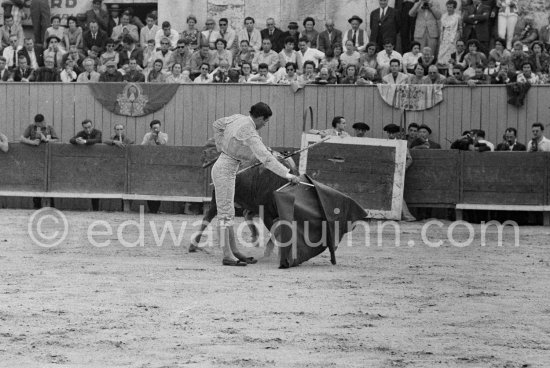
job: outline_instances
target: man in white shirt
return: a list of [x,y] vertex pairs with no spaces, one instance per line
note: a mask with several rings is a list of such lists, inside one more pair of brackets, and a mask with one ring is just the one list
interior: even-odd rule
[[260,31],[255,28],[255,22],[254,18],[250,17],[246,17],[244,21],[245,27],[239,31],[238,36],[239,45],[241,40],[248,40],[249,44],[256,52],[260,50],[262,44],[261,35]]
[[180,37],[178,32],[172,29],[171,28],[171,24],[167,21],[162,22],[162,29],[158,30],[155,37],[155,45],[156,49],[161,49],[161,41],[163,38],[167,38],[170,40],[171,46],[170,48],[173,49],[177,47],[177,42]]
[[383,77],[383,82],[389,84],[404,84],[406,83],[408,78],[407,74],[403,73],[400,72],[401,68],[401,62],[397,59],[392,59],[390,62],[390,73]]
[[380,51],[377,55],[378,70],[380,75],[383,77],[389,73],[390,67],[390,60],[397,59],[401,64],[402,60],[402,55],[395,51],[394,50],[394,46],[392,40],[386,40],[384,43],[384,50]]
[[139,41],[139,37],[138,30],[137,26],[130,24],[130,15],[125,13],[120,19],[120,24],[114,27],[112,33],[111,37],[117,44],[117,46],[121,44],[123,37],[127,35],[131,36],[134,41],[137,42]]
[[150,39],[154,40],[159,29],[158,25],[156,25],[156,16],[150,12],[146,17],[146,26],[141,29],[140,36],[140,44],[142,49],[145,49],[147,47],[147,43]]
[[18,53],[23,56],[27,59],[27,63],[32,69],[37,70],[41,66],[43,66],[43,60],[42,56],[43,52],[42,48],[38,46],[36,47],[34,46],[34,42],[32,38],[26,38],[24,42],[24,48],[19,51]]
[[267,64],[263,63],[259,65],[258,70],[258,74],[253,76],[249,79],[249,83],[275,84],[276,83],[276,79],[274,75],[270,73],[269,72],[269,68]]
[[237,33],[227,24],[229,23],[227,18],[220,18],[219,23],[220,35],[222,39],[224,39],[227,43],[226,49],[232,52],[234,57],[237,50]]
[[550,152],[550,140],[546,138],[543,134],[544,129],[544,125],[538,122],[532,125],[533,139],[527,143],[527,152],[534,152],[539,151]]
[[309,41],[306,36],[299,39],[298,65],[301,71],[302,70],[305,62],[309,60],[315,64],[315,68],[317,69],[320,61],[325,57],[324,53],[316,49],[308,47]]
[[7,67],[11,69],[16,67],[18,63],[17,53],[21,48],[21,46],[18,46],[18,39],[17,35],[14,34],[9,37],[10,45],[3,50],[3,57],[6,59]]
[[278,70],[279,62],[279,55],[274,51],[270,48],[272,47],[271,40],[266,37],[262,42],[262,51],[255,54],[254,58],[252,62],[253,71],[257,71],[260,64],[267,64],[270,73],[274,73]]
[[80,74],[77,79],[78,84],[79,83],[94,83],[99,82],[100,74],[94,70],[95,63],[94,62],[91,58],[86,58],[83,62],[82,64],[85,69],[85,71]]
[[211,47],[209,48],[213,50],[215,49],[215,43],[217,39],[221,38],[221,34],[216,30],[214,29],[215,27],[215,22],[213,18],[208,18],[205,23],[206,27],[206,28],[202,33],[204,42],[209,43],[207,44]]
[[365,30],[359,28],[363,21],[359,16],[355,15],[348,20],[348,23],[351,25],[351,29],[344,33],[342,41],[343,51],[346,52],[347,50],[345,45],[348,40],[352,40],[354,43],[357,51],[360,52],[364,51],[369,40],[367,33]]

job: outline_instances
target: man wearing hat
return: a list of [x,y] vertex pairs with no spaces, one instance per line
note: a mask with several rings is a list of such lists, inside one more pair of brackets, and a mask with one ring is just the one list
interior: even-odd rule
[[107,70],[103,73],[102,73],[99,79],[100,82],[122,82],[123,80],[123,76],[117,69],[117,65],[115,61],[111,60],[112,61],[108,61],[105,65]]
[[344,34],[342,42],[344,52],[348,51],[345,46],[345,45],[348,40],[352,40],[358,52],[361,52],[365,50],[366,45],[369,41],[368,36],[365,30],[359,28],[363,21],[358,15],[354,15],[348,19],[348,23],[351,25],[351,29],[350,29]]
[[370,128],[366,123],[362,122],[356,122],[356,123],[352,125],[352,127],[355,131],[355,136],[358,137],[367,137],[367,132],[370,131]]
[[102,8],[102,0],[92,0],[92,9],[86,12],[86,25],[89,27],[90,22],[97,22],[97,23],[102,31],[107,32],[109,31],[109,13]]
[[299,41],[299,34],[298,30],[299,26],[298,26],[297,22],[290,22],[288,26],[288,31],[284,32],[281,37],[282,40],[286,40],[289,37],[293,38],[295,42],[294,43],[294,50],[296,51],[300,50],[298,45]]
[[413,149],[441,149],[441,146],[437,143],[429,139],[432,132],[431,128],[425,124],[421,124],[418,129],[418,138],[411,143],[410,148]]
[[388,0],[379,0],[380,7],[372,11],[370,16],[371,40],[376,43],[380,49],[382,49],[384,40],[391,40],[392,44],[396,44],[397,33],[399,32],[399,19],[397,11],[395,9],[388,6]]

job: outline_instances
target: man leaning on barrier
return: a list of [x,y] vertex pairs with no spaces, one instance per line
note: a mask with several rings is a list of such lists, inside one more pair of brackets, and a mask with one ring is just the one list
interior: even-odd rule
[[103,143],[107,145],[111,145],[116,146],[120,148],[124,148],[128,145],[130,145],[134,143],[132,140],[127,137],[124,133],[124,125],[120,124],[116,124],[114,128],[115,134],[110,138],[105,139]]

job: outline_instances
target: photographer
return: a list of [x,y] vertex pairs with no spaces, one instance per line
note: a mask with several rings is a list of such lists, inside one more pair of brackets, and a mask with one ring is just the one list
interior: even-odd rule
[[434,54],[437,55],[437,51],[439,36],[439,31],[438,22],[441,18],[442,14],[439,8],[439,5],[432,0],[417,0],[413,7],[409,12],[409,17],[416,17],[414,37],[415,41],[420,43],[422,48],[427,46],[430,47]]
[[166,145],[168,140],[168,135],[161,131],[161,122],[158,120],[153,120],[150,124],[150,132],[145,134],[141,145]]

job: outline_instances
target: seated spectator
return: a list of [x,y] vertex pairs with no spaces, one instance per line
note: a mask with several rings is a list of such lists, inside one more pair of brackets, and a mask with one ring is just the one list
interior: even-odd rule
[[465,80],[463,75],[462,68],[459,64],[455,64],[452,68],[451,74],[450,76],[446,78],[446,80],[445,84],[452,85],[465,85],[467,84]]
[[7,136],[0,132],[0,151],[4,152],[4,153],[8,152],[9,148],[9,145]]
[[189,78],[188,74],[186,79],[182,73],[183,69],[181,64],[177,63],[176,63],[172,66],[171,73],[166,78],[166,83],[176,83],[180,84],[192,82]]
[[203,63],[200,67],[200,73],[193,81],[193,83],[199,84],[200,83],[212,83],[212,77],[209,73],[210,68],[208,63]]
[[160,50],[155,52],[152,56],[154,59],[153,67],[156,62],[159,58],[162,62],[164,70],[164,72],[169,72],[169,64],[172,57],[173,52],[170,50],[171,42],[168,38],[165,38],[161,39],[160,44],[161,45]]
[[100,74],[99,82],[121,82],[123,81],[123,77],[121,73],[117,70],[117,65],[115,61],[109,61],[105,64],[106,70],[105,72]]
[[189,15],[186,20],[187,25],[187,29],[182,32],[180,36],[180,39],[185,41],[186,44],[189,45],[190,50],[193,52],[198,49],[202,43],[202,33],[196,28],[195,28],[197,21],[196,17],[192,15]]
[[130,23],[131,15],[125,12],[120,18],[120,23],[112,29],[111,39],[115,42],[116,46],[115,49],[120,50],[124,38],[130,37],[134,42],[134,43],[139,42],[139,31],[137,26]]
[[530,62],[534,73],[536,73],[539,77],[545,74],[549,74],[550,58],[548,53],[544,50],[544,46],[542,42],[538,41],[534,41],[531,45],[531,53],[529,57]]
[[18,57],[19,61],[19,66],[12,70],[12,74],[8,81],[19,82],[28,82],[34,78],[34,70],[27,65],[27,60],[25,56],[20,53]]
[[[216,49],[216,45],[215,45],[220,38],[221,40],[221,35],[216,29],[215,31],[215,26],[216,24],[214,19],[212,18],[207,18],[205,24],[205,29],[202,33],[202,39],[204,43],[207,43],[212,50]],[[224,49],[227,44],[227,42],[225,42],[225,44]]]
[[122,14],[125,15],[129,15],[130,20],[130,24],[135,25],[138,29],[139,31],[142,27],[143,29],[145,26],[139,17],[134,15],[134,11],[132,7],[127,7],[123,12]]
[[40,145],[42,143],[56,142],[59,138],[54,128],[50,125],[46,124],[44,116],[41,114],[37,114],[34,118],[34,123],[29,125],[22,134],[20,138],[20,142],[24,144],[36,146]]
[[24,46],[18,53],[26,57],[27,61],[27,65],[33,69],[33,70],[37,70],[39,67],[44,66],[43,52],[43,48],[39,45],[35,45],[33,38],[26,38],[24,42]]
[[314,83],[317,76],[315,70],[315,64],[313,61],[309,60],[303,64],[303,74],[298,77],[298,82],[302,84],[312,84]]
[[421,124],[418,129],[418,138],[411,143],[411,149],[441,149],[441,146],[437,143],[429,139],[432,132],[431,128],[424,124]]
[[367,137],[367,132],[370,131],[370,128],[366,123],[362,122],[357,122],[353,124],[352,128],[353,128],[355,133],[355,137]]
[[227,61],[226,62],[230,67],[233,62],[233,57],[231,51],[227,49],[227,42],[224,38],[220,38],[215,41],[215,49],[213,53],[214,61],[214,66],[219,66],[222,61]]
[[94,61],[90,58],[86,58],[83,62],[83,66],[85,70],[85,71],[78,76],[77,81],[77,82],[82,83],[94,83],[99,82],[100,76],[100,74],[94,70]]
[[142,50],[146,48],[149,40],[154,40],[159,29],[160,29],[156,23],[157,19],[156,15],[152,13],[148,13],[146,16],[146,25],[140,29],[140,37],[139,46]]
[[83,49],[83,44],[82,39],[83,33],[82,28],[78,26],[77,19],[75,16],[69,16],[67,19],[67,23],[68,27],[65,31],[63,35],[63,43],[65,48],[68,49],[71,44],[77,45],[77,49]]
[[343,75],[339,82],[339,84],[356,84],[356,83],[358,79],[357,67],[354,65],[349,65],[345,70]]
[[289,62],[285,65],[284,69],[282,68],[278,71],[276,76],[277,78],[277,83],[280,84],[290,85],[290,84],[298,82],[298,77],[297,72],[298,68],[296,63]]
[[190,65],[192,75],[196,75],[201,72],[200,68],[205,64],[209,65],[210,70],[212,69],[215,62],[215,58],[213,53],[214,52],[210,50],[208,45],[205,44],[200,46],[200,49],[194,52],[191,58]]
[[249,80],[250,83],[275,84],[276,82],[275,78],[273,74],[269,73],[269,68],[267,64],[263,63],[259,65],[258,70],[258,74],[254,75]]
[[472,132],[468,130],[463,132],[461,137],[460,137],[451,144],[450,148],[452,149],[456,149],[464,151],[473,151],[474,149],[474,139],[472,138],[473,134]]
[[476,66],[481,66],[482,70],[487,62],[487,58],[486,58],[485,54],[479,51],[480,46],[479,41],[475,39],[468,41],[468,48],[469,52],[464,58],[465,69],[464,74],[467,77],[471,77],[475,74],[475,70],[474,70]]
[[522,66],[522,72],[517,75],[517,82],[520,83],[529,83],[532,85],[541,83],[540,82],[540,78],[534,73],[533,73],[531,64],[529,62],[525,62]]
[[4,48],[2,54],[2,55],[6,60],[7,67],[10,69],[15,68],[17,65],[18,60],[17,55],[20,50],[21,50],[21,46],[18,46],[18,42],[17,37],[16,35],[12,35],[9,37],[10,45]]
[[147,82],[158,83],[165,83],[166,81],[166,77],[163,70],[163,60],[161,59],[156,59],[153,65],[153,68],[149,73],[147,77]]
[[543,134],[544,129],[544,125],[538,122],[533,124],[532,125],[532,129],[533,139],[527,143],[527,151],[532,152],[542,151],[546,152],[550,152],[550,140],[546,138]]
[[336,84],[336,78],[330,75],[328,68],[321,68],[319,72],[319,74],[315,80],[314,84],[319,84],[323,85],[330,84]]
[[384,83],[389,84],[403,84],[407,83],[408,75],[400,72],[401,68],[401,64],[399,60],[397,59],[392,59],[390,62],[390,73],[383,77],[382,79]]
[[259,30],[255,28],[255,19],[249,16],[244,19],[244,27],[239,31],[237,36],[239,40],[239,42],[245,39],[249,41],[250,46],[255,52],[260,51],[262,41],[261,34]]
[[77,133],[74,137],[70,139],[70,143],[74,145],[93,145],[102,143],[102,132],[94,128],[91,119],[86,119],[81,122],[83,130]]
[[500,66],[502,64],[507,64],[510,60],[512,55],[510,51],[505,48],[506,41],[498,37],[495,41],[495,46],[489,53],[489,59],[493,59],[496,63],[497,66]]
[[415,139],[419,138],[418,137],[418,131],[419,125],[414,122],[413,122],[409,124],[405,138],[407,141],[407,145],[409,149],[411,144]]
[[[237,35],[234,29],[228,25],[229,22],[227,18],[220,18],[218,21],[220,32],[221,38],[225,40],[227,45],[226,47],[228,51],[230,51],[233,57],[237,51]],[[278,28],[275,28],[275,35],[271,38],[274,43],[278,45],[280,41],[275,41],[275,39],[278,39],[282,33]],[[274,19],[273,21],[273,28],[274,26]]]
[[274,73],[278,70],[279,66],[279,56],[276,52],[271,49],[271,40],[267,38],[262,41],[262,50],[256,53],[252,62],[253,71],[259,70],[259,64],[267,64],[269,73]]
[[394,46],[393,41],[387,39],[384,43],[384,50],[380,51],[377,55],[378,73],[382,78],[389,73],[390,67],[390,62],[392,59],[396,59],[402,62],[402,56],[396,51],[394,51]]
[[279,65],[283,68],[288,63],[297,63],[297,57],[298,55],[294,48],[296,47],[294,38],[289,37],[284,40],[284,48],[278,53],[279,59]]
[[487,66],[484,70],[484,72],[482,72],[490,78],[491,81],[498,73],[499,69],[496,64],[496,62],[494,59],[490,58],[488,61]]
[[115,124],[114,128],[115,134],[111,137],[103,141],[103,144],[116,146],[120,148],[124,148],[128,145],[134,144],[135,143],[124,134],[124,125],[122,124]]
[[54,57],[45,57],[44,61],[45,65],[44,67],[40,67],[39,69],[35,71],[34,76],[34,82],[60,82],[60,76],[58,70],[54,66]]
[[305,67],[305,62],[310,61],[314,63],[314,68],[318,67],[320,61],[325,57],[324,53],[316,49],[309,47],[309,40],[305,37],[301,37],[298,43],[299,50],[298,55],[298,66],[302,71]]
[[229,70],[230,66],[229,62],[226,60],[221,60],[221,61],[217,69],[215,69],[212,73],[212,82],[215,83],[230,83],[231,81],[229,74]]
[[139,70],[138,65],[137,59],[132,57],[129,61],[126,72],[123,76],[123,81],[136,83],[134,82],[145,82],[146,80],[145,75]]
[[516,26],[516,28],[512,42],[520,41],[524,46],[524,51],[528,51],[528,46],[534,41],[538,40],[538,31],[534,25],[534,17],[530,14],[520,18]]
[[185,41],[180,39],[177,43],[177,48],[172,53],[171,58],[169,64],[170,69],[174,64],[179,63],[183,69],[189,69],[192,55],[192,52],[189,47],[185,42]]
[[235,56],[234,60],[234,64],[233,66],[237,68],[240,68],[243,62],[251,63],[249,64],[252,65],[252,62],[255,56],[255,52],[250,46],[248,40],[241,40],[239,44],[239,50]]
[[411,51],[404,54],[403,57],[403,70],[409,74],[413,74],[415,66],[418,64],[418,60],[422,57],[422,53],[420,51],[421,44],[414,40],[411,44]]
[[337,116],[333,118],[331,125],[332,125],[332,129],[320,130],[312,129],[307,133],[314,134],[318,134],[323,137],[327,136],[331,136],[350,137],[349,133],[345,132],[346,121],[343,116]]
[[[59,44],[64,39],[65,29],[65,27],[60,26],[61,22],[61,19],[59,15],[53,15],[51,19],[51,27],[47,28],[45,34],[44,38],[47,40],[51,37],[54,36],[59,40]],[[44,45],[43,44],[44,48],[47,48],[49,44],[48,40]]]
[[11,35],[16,35],[17,39],[17,46],[23,46],[24,34],[23,28],[20,24],[16,25],[14,21],[13,15],[9,13],[4,13],[4,24],[1,28],[0,26],[1,50],[11,45],[10,38]]
[[377,47],[375,43],[369,42],[365,48],[366,52],[361,56],[360,62],[360,66],[359,71],[361,72],[366,69],[370,69],[375,73],[377,73],[378,67],[377,59],[377,55],[376,51]]
[[83,37],[83,50],[86,55],[90,57],[90,50],[95,46],[99,49],[98,51],[99,55],[103,50],[106,42],[109,37],[105,31],[100,29],[97,21],[91,21],[88,25],[88,31],[84,32]]
[[101,49],[100,48],[96,46],[92,46],[91,50],[88,51],[88,56],[86,57],[92,60],[94,64],[94,68],[97,68],[99,65],[99,57]]
[[464,59],[465,55],[467,54],[466,49],[465,43],[463,40],[459,39],[460,40],[457,40],[455,45],[456,47],[456,52],[452,53],[449,62],[450,66],[455,66],[453,65],[459,64],[463,67],[465,66]]
[[143,56],[143,62],[140,66],[144,69],[144,74],[147,74],[152,68],[155,60],[154,58],[156,53],[154,40],[150,40],[147,42],[147,46],[146,48],[142,50]]
[[519,41],[515,41],[512,52],[511,61],[511,71],[518,73],[522,71],[522,66],[524,63],[529,61],[529,57],[528,55],[524,50],[523,44]]
[[60,76],[60,78],[61,82],[65,83],[69,83],[74,82],[77,80],[77,74],[74,70],[73,66],[74,64],[72,60],[67,60],[65,66],[65,68],[61,71]]
[[436,65],[433,65],[429,67],[428,74],[427,78],[425,78],[425,84],[445,84],[446,78],[441,74],[440,74],[438,69]]
[[490,78],[488,75],[484,74],[484,69],[482,65],[477,65],[474,69],[474,75],[466,78],[466,82],[468,86],[473,87],[479,85],[491,84],[490,83]]
[[239,78],[239,83],[248,83],[253,75],[252,74],[252,68],[251,64],[247,62],[243,62],[241,65],[241,74]]
[[143,64],[143,56],[144,56],[143,52],[140,48],[136,46],[136,43],[132,37],[127,36],[122,38],[122,49],[119,53],[118,62],[118,66],[126,72],[128,68],[129,62],[133,57],[135,59],[140,69]]
[[177,46],[177,42],[180,38],[179,33],[171,28],[171,23],[165,20],[162,24],[162,29],[158,30],[155,36],[155,49],[162,49],[162,42],[164,39],[168,39],[169,43],[168,49],[175,49]]
[[418,60],[418,64],[422,65],[424,69],[424,75],[427,76],[429,67],[433,65],[437,65],[437,60],[433,54],[433,50],[429,47],[424,47],[422,50],[422,55]]
[[325,26],[326,30],[319,33],[317,41],[317,48],[326,54],[329,50],[333,51],[336,44],[342,45],[342,31],[335,28],[334,19],[326,19]]
[[142,141],[141,145],[166,145],[168,141],[168,135],[161,131],[161,122],[158,120],[153,120],[150,124],[150,132],[146,133]]
[[348,29],[343,35],[343,41],[344,46],[347,40],[353,40],[355,45],[356,49],[360,52],[364,51],[366,45],[369,41],[369,39],[366,31],[360,28],[360,26],[363,22],[362,18],[356,15],[354,15],[348,19],[348,23],[351,25],[351,29]]
[[63,65],[66,65],[66,62],[69,60],[73,62],[73,68],[77,75],[81,73],[83,70],[82,63],[85,58],[86,58],[78,49],[76,45],[77,44],[71,44],[68,51],[63,57],[62,61]]
[[494,145],[490,142],[485,139],[485,131],[480,129],[474,129],[476,130],[472,130],[474,142],[473,146],[473,150],[479,152],[490,152],[494,151]]
[[518,142],[517,141],[517,130],[512,127],[506,129],[503,138],[503,142],[497,145],[496,151],[526,151],[526,146]]
[[382,81],[379,75],[373,70],[369,68],[366,68],[359,71],[359,76],[356,83],[358,85],[370,85],[375,84],[382,83]]
[[347,65],[354,65],[359,66],[361,57],[360,53],[356,51],[355,47],[352,40],[347,40],[345,46],[346,52],[340,55],[340,61],[341,67],[345,69]]
[[420,63],[415,67],[414,74],[409,75],[409,76],[406,83],[404,84],[424,84],[425,82],[424,68]]
[[333,49],[328,49],[325,54],[325,58],[320,62],[320,68],[326,67],[330,71],[331,75],[340,78],[342,71],[342,65],[340,59],[342,48],[340,44],[335,44]]
[[60,46],[60,39],[55,35],[49,37],[46,41],[49,46],[43,53],[44,59],[51,57],[54,61],[54,68],[58,69],[62,67],[63,63],[63,58],[66,53]]
[[311,17],[306,17],[303,22],[304,29],[300,34],[300,38],[307,38],[311,48],[317,49],[317,41],[319,34],[319,32],[314,29],[315,24],[315,20]]
[[284,32],[281,37],[286,40],[289,37],[294,39],[295,48],[295,52],[299,50],[298,44],[300,37],[298,30],[299,26],[296,22],[289,22],[288,29],[288,31]]

